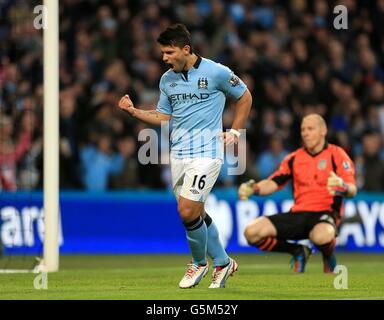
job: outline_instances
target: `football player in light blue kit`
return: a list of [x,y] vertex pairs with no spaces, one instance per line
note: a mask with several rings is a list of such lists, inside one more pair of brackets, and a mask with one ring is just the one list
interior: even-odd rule
[[[180,288],[189,288],[197,285],[209,270],[207,255],[212,258],[214,267],[210,288],[224,288],[226,280],[238,269],[236,261],[229,257],[220,242],[217,228],[209,215],[205,212],[204,204],[219,174],[223,159],[224,147],[237,143],[240,135],[239,130],[244,128],[252,103],[251,94],[243,82],[226,66],[201,57],[193,52],[190,33],[183,24],[176,24],[167,28],[157,39],[163,56],[163,61],[171,67],[160,79],[160,97],[156,110],[141,110],[135,107],[127,94],[120,99],[119,107],[135,118],[150,124],[159,125],[165,121],[170,121],[172,127],[171,140],[171,155],[170,159],[173,188],[178,204],[178,211],[185,227],[188,241],[192,256],[192,261],[179,284]],[[236,100],[236,112],[231,130],[223,133],[222,116],[227,96]]]

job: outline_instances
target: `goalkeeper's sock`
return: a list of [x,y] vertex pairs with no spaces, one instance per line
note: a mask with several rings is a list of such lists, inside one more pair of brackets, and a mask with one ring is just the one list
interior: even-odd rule
[[207,227],[208,236],[207,247],[207,251],[208,255],[212,258],[214,267],[223,266],[227,266],[230,261],[229,257],[220,241],[218,231],[216,226],[211,217],[205,212],[204,221]]
[[280,252],[289,253],[294,256],[300,253],[302,249],[302,245],[286,242],[288,241],[278,239],[273,237],[267,237],[253,244],[251,244],[264,251],[276,252]]
[[336,239],[333,239],[332,241],[326,244],[322,245],[316,245],[316,248],[322,253],[325,258],[329,258],[334,253],[336,244]]
[[191,251],[192,257],[192,262],[197,265],[206,265],[207,262],[206,258],[207,244],[207,229],[206,225],[201,217],[199,217],[193,221],[184,223],[186,229],[187,239]]

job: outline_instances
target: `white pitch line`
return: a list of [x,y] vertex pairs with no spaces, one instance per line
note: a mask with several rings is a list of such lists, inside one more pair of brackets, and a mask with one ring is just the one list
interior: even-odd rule
[[34,270],[18,269],[0,269],[0,274],[7,274],[24,273],[33,273],[34,271]]

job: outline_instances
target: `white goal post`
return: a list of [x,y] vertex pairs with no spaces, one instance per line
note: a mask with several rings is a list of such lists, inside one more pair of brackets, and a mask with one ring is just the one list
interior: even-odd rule
[[44,227],[44,255],[42,263],[47,272],[55,272],[59,270],[59,248],[58,244],[59,208],[59,7],[58,0],[44,0],[44,4],[46,13],[45,18],[47,19],[44,31],[44,125]]
[[43,148],[44,152],[44,192],[43,196],[44,202],[44,228],[43,259],[36,257],[37,263],[33,269],[0,269],[0,274],[26,273],[55,272],[59,270],[59,4],[59,0],[44,0],[43,26],[43,45],[44,83],[44,122],[43,126],[44,130],[44,144]]

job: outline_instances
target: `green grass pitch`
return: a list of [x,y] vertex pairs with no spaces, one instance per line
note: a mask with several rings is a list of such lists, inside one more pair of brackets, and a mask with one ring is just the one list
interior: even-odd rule
[[[290,268],[288,255],[280,254],[263,255],[263,253],[232,255],[239,262],[239,271],[229,279],[225,289],[208,289],[211,273],[206,276],[197,287],[190,289],[179,289],[178,284],[186,269],[186,264],[190,258],[184,255],[131,255],[109,256],[60,256],[60,272],[48,274],[48,290],[36,290],[33,285],[36,274],[0,274],[0,299],[118,299],[141,300],[212,300],[300,299],[384,299],[384,255],[372,254],[338,254],[338,263],[346,266],[348,270],[348,289],[336,290],[333,285],[336,275],[323,274],[320,254],[312,255],[305,274],[294,274]],[[0,261],[1,269],[9,258],[3,257]]]

